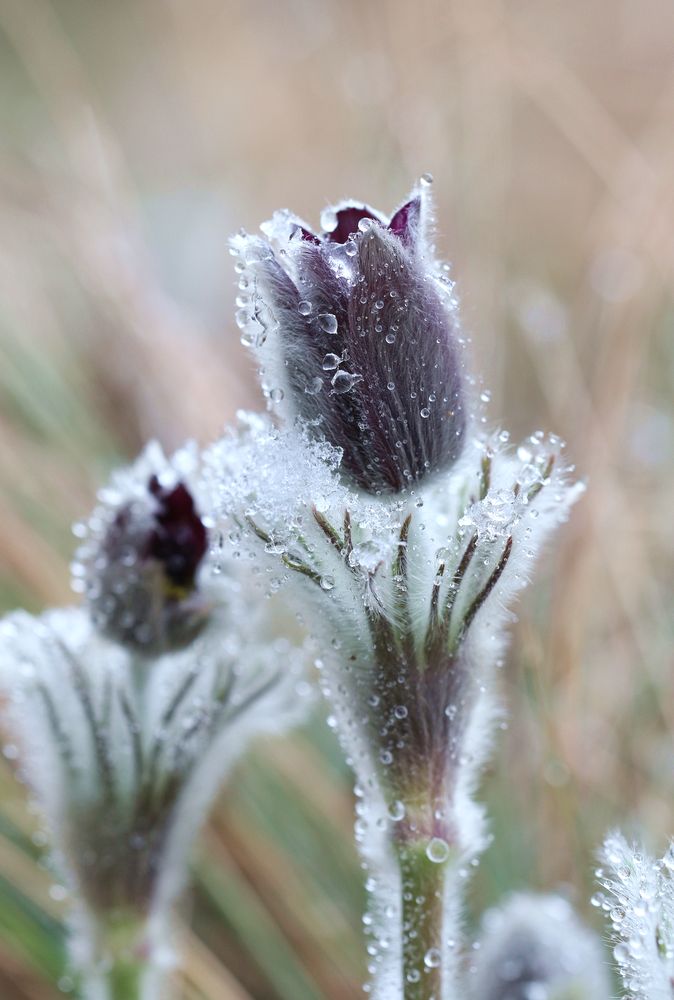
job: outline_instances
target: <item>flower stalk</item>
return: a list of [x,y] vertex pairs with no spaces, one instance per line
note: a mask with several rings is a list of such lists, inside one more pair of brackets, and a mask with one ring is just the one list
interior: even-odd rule
[[396,843],[396,852],[400,871],[402,899],[402,932],[403,936],[402,965],[403,993],[405,1000],[426,1000],[430,997],[445,997],[449,1000],[451,994],[443,988],[443,956],[445,949],[445,890],[446,872],[451,863],[449,856],[439,860],[444,851],[434,859],[427,840]]
[[[93,938],[87,945],[86,936],[80,940],[80,948],[85,947],[86,957],[75,958],[80,970],[79,979],[84,1000],[154,1000],[158,997],[168,1000],[171,994],[168,979],[170,967],[164,958],[169,952],[169,941],[152,940],[147,916],[125,912],[110,913],[103,919],[90,918],[88,934]],[[160,962],[159,955],[165,956]]]
[[166,1000],[171,952],[171,917],[187,880],[190,848],[226,773],[250,740],[260,733],[282,730],[301,716],[304,703],[301,687],[302,653],[286,638],[275,638],[249,602],[234,573],[210,567],[203,498],[194,449],[174,457],[172,466],[151,446],[132,469],[116,475],[86,529],[74,569],[89,606],[48,611],[38,618],[19,611],[0,620],[0,698],[3,720],[19,747],[21,772],[50,830],[55,869],[70,890],[76,913],[70,941],[74,969],[80,974],[85,1000]]
[[484,419],[473,395],[453,286],[429,239],[432,209],[427,176],[390,218],[360,203],[344,203],[324,215],[320,234],[286,211],[262,226],[263,238],[241,233],[231,241],[239,277],[241,339],[258,353],[265,394],[281,420],[280,429],[258,417],[247,417],[240,433],[214,446],[207,461],[220,496],[220,534],[231,539],[239,558],[257,560],[272,592],[283,584],[306,620],[318,649],[323,691],[330,704],[341,744],[355,772],[359,796],[355,837],[369,874],[370,990],[377,1000],[448,1000],[465,995],[457,950],[464,876],[486,842],[483,812],[472,800],[494,728],[494,673],[505,648],[509,605],[527,581],[534,557],[583,489],[568,482],[559,440],[536,433],[512,453],[505,433],[490,436],[479,430]]

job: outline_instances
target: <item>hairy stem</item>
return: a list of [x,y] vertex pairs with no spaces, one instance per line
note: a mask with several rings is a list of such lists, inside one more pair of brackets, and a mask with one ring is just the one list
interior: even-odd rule
[[88,927],[92,937],[88,947],[89,959],[81,970],[82,997],[86,1000],[167,1000],[170,994],[164,974],[154,959],[154,949],[149,945],[147,924],[142,918],[122,913],[110,916],[107,920],[96,920]]
[[402,975],[404,1000],[449,1000],[450,994],[449,984],[443,981],[444,881],[446,862],[438,863],[431,860],[427,853],[427,842],[398,845],[397,854],[401,878],[402,904]]

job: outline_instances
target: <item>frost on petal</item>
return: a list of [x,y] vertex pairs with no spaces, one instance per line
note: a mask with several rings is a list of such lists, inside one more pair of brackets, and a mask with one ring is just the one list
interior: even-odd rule
[[624,988],[624,996],[632,1000],[671,1000],[674,990],[674,844],[660,860],[649,857],[639,846],[629,844],[619,833],[613,833],[606,839],[600,857],[601,865],[596,874],[602,891],[593,897],[593,903],[606,913],[610,922],[613,954]]
[[73,563],[74,587],[83,593],[96,625],[107,635],[131,647],[147,653],[179,646],[189,642],[204,624],[208,613],[208,605],[198,588],[198,575],[208,547],[207,532],[197,496],[197,451],[187,447],[168,460],[157,444],[150,444],[132,467],[115,472],[109,485],[99,492],[99,503],[86,524],[76,526],[76,531],[83,539]]
[[609,1000],[610,992],[606,957],[597,936],[581,923],[566,900],[557,896],[538,896],[521,893],[513,896],[501,907],[490,910],[484,916],[482,934],[468,981],[470,1000],[532,1000],[539,997],[554,1000]]

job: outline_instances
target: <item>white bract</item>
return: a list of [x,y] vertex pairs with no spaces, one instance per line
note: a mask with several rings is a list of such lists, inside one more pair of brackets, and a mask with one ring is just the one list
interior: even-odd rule
[[[307,703],[307,684],[302,678],[304,653],[287,638],[275,638],[271,629],[280,599],[252,606],[245,584],[230,561],[216,573],[206,554],[205,532],[192,503],[195,494],[203,510],[195,451],[169,464],[154,446],[131,469],[116,475],[88,526],[83,559],[88,598],[119,642],[100,633],[99,614],[80,607],[52,610],[39,617],[16,611],[0,622],[0,693],[3,700],[3,727],[18,749],[17,767],[44,818],[54,850],[54,868],[72,894],[74,903],[72,950],[90,998],[165,997],[161,967],[170,961],[170,926],[173,907],[186,879],[190,845],[228,769],[252,738],[261,733],[278,732],[299,719]],[[186,621],[184,588],[164,587],[169,574],[182,575],[186,565],[190,580],[189,606],[199,594],[199,624],[162,652],[163,642],[137,642],[140,618],[127,619],[118,611],[126,604],[125,586],[153,595],[146,607],[161,611],[152,621]],[[124,531],[133,520],[138,549],[109,551],[109,531],[118,535],[122,510]],[[137,965],[143,986],[118,978]],[[147,497],[148,474],[160,476],[160,490]],[[149,575],[148,538],[155,553]]]
[[605,912],[610,922],[614,956],[625,991],[624,996],[632,1000],[670,1000],[674,995],[674,844],[659,861],[651,857],[638,846],[631,845],[618,833],[613,833],[606,839],[601,855],[601,867],[596,874],[603,891],[593,897],[593,902]]
[[470,861],[486,843],[481,809],[470,799],[490,742],[495,711],[493,674],[503,653],[512,600],[527,581],[542,545],[583,490],[580,484],[570,486],[559,440],[537,434],[513,451],[503,435],[470,440],[460,461],[449,472],[427,479],[408,492],[378,498],[354,488],[341,472],[339,451],[297,426],[279,430],[263,418],[243,418],[243,429],[212,448],[205,456],[206,474],[220,500],[213,505],[222,542],[241,561],[256,565],[262,592],[275,592],[285,585],[320,649],[319,665],[339,736],[357,776],[359,797],[357,835],[371,875],[370,966],[378,998],[401,996],[401,906],[400,879],[412,879],[399,859],[411,845],[444,870],[444,936],[437,965],[455,973],[458,951],[446,942],[455,935],[460,889]]

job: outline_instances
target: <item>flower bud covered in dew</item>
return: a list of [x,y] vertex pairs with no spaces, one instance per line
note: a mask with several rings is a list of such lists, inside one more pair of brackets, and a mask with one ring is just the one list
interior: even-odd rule
[[278,411],[293,414],[343,453],[341,470],[357,486],[373,494],[396,493],[454,465],[461,452],[466,434],[465,386],[462,373],[463,351],[451,281],[433,255],[429,239],[431,217],[430,181],[426,178],[389,220],[364,205],[347,202],[323,214],[324,233],[317,235],[289,212],[279,212],[262,228],[266,238],[240,235],[231,240],[240,276],[238,321],[244,342],[258,349],[263,368],[265,392]]
[[456,302],[428,245],[428,182],[423,183],[389,222],[369,208],[348,203],[331,212],[320,237],[287,213],[278,213],[264,231],[275,243],[242,235],[232,241],[242,286],[239,320],[244,340],[260,350],[265,391],[285,420],[280,428],[264,418],[241,415],[242,429],[213,447],[204,459],[220,503],[215,529],[241,560],[255,562],[262,585],[271,593],[283,586],[303,615],[319,650],[317,661],[333,724],[357,777],[357,841],[368,872],[369,989],[378,1000],[451,1000],[466,993],[460,947],[460,913],[464,885],[487,841],[483,813],[471,798],[495,728],[494,672],[502,661],[510,604],[529,579],[537,554],[584,488],[571,482],[560,439],[537,432],[513,449],[506,432],[482,433],[482,420],[466,389]]
[[[86,607],[53,610],[37,618],[19,611],[0,621],[0,698],[3,728],[16,745],[18,773],[32,792],[54,850],[53,868],[74,899],[71,951],[87,1000],[166,1000],[170,994],[164,975],[173,962],[171,932],[173,906],[186,880],[190,846],[227,770],[252,738],[261,733],[280,731],[301,718],[307,685],[301,674],[305,652],[269,631],[275,608],[252,606],[236,568],[222,558],[201,552],[201,536],[186,489],[169,482],[166,469],[180,470],[198,494],[197,454],[189,448],[167,462],[154,445],[131,469],[115,474],[114,487],[102,495],[118,501],[96,513],[106,526],[120,524],[114,512],[143,510],[149,463],[163,488],[150,487],[160,506],[150,504],[149,528],[137,536],[149,557],[190,581],[194,567],[183,559],[185,551],[196,551],[208,567],[204,584],[210,610],[190,642],[168,652],[149,652],[146,643],[117,643],[101,633]],[[150,600],[133,608],[139,629],[144,624],[139,612],[155,613]],[[87,566],[87,586],[94,587],[96,560]],[[111,586],[110,566],[101,565],[104,586]],[[131,577],[132,592],[138,591],[143,574]],[[120,608],[127,598],[121,587],[116,593]]]
[[198,574],[208,546],[207,532],[190,485],[196,462],[196,450],[190,447],[183,449],[172,463],[167,461],[157,444],[151,443],[132,468],[115,474],[111,482],[99,495],[99,504],[86,525],[77,525],[75,531],[85,539],[77,552],[73,568],[74,588],[83,592],[96,626],[108,636],[140,652],[151,653],[179,647],[189,642],[203,625],[208,612],[208,603],[197,587]]
[[470,1000],[607,1000],[611,995],[606,957],[599,938],[579,921],[568,901],[560,896],[543,896],[521,893],[512,896],[503,906],[489,910],[483,918],[482,934],[472,959],[472,967],[468,979]]
[[600,857],[601,867],[595,872],[602,890],[592,897],[592,903],[603,911],[609,919],[614,958],[624,989],[624,996],[630,1000],[670,1000],[674,995],[674,844],[670,844],[668,851],[659,861],[645,853],[639,846],[631,845],[618,833],[612,833],[605,841]]

